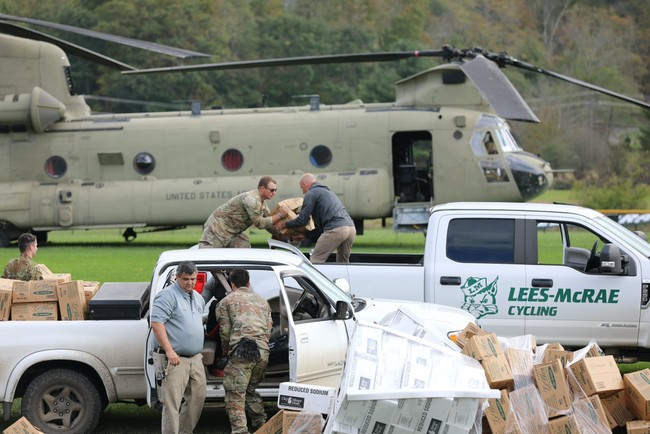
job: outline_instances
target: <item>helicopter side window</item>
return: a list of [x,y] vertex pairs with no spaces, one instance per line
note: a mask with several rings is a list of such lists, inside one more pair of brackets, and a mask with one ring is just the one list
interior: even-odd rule
[[142,175],[147,175],[151,173],[155,168],[155,161],[154,156],[147,152],[141,152],[134,157],[133,163],[133,167],[136,172]]
[[318,168],[322,168],[326,167],[331,163],[332,159],[332,152],[327,146],[323,145],[319,145],[314,147],[310,153],[310,161],[313,166]]
[[46,160],[44,168],[47,175],[54,179],[58,179],[64,176],[67,171],[67,164],[64,158],[60,156],[51,156]]
[[222,165],[226,170],[231,171],[236,171],[240,169],[243,165],[244,159],[243,154],[239,150],[235,149],[227,149],[223,154],[221,160]]

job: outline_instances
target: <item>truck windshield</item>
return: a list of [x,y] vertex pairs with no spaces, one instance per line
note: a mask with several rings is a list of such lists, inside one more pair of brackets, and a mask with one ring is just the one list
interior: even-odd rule
[[317,285],[324,295],[328,297],[334,307],[337,301],[344,301],[351,304],[352,302],[351,297],[337,286],[330,280],[322,274],[308,262],[303,261],[298,267]]
[[644,240],[633,232],[606,216],[595,217],[594,220],[601,224],[625,242],[629,244],[644,256],[646,257],[650,257],[650,243]]

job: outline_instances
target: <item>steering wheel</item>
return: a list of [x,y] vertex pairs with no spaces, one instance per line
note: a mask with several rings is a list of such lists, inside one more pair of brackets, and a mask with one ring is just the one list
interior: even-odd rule
[[597,240],[596,240],[593,245],[590,252],[590,255],[585,266],[584,272],[588,272],[590,270],[598,268],[600,264],[599,261],[599,257],[597,254],[597,250],[599,241]]

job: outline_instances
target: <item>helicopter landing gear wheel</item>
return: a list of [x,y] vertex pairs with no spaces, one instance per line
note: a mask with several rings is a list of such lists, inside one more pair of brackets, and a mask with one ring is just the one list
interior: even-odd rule
[[35,235],[35,236],[39,245],[44,245],[47,243],[48,239],[48,232],[46,231],[36,231],[32,233]]
[[137,238],[137,234],[134,230],[133,228],[128,228],[124,231],[123,236],[126,242],[130,242],[136,239]]
[[1,228],[0,229],[0,248],[4,248],[9,247],[10,239],[8,232]]

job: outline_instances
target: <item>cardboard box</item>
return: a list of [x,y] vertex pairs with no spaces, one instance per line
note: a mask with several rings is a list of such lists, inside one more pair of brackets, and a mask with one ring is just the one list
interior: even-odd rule
[[100,288],[99,282],[95,281],[85,281],[83,282],[84,286],[84,293],[86,301],[87,306],[88,305],[90,301]]
[[13,296],[13,288],[15,283],[21,281],[16,280],[0,278],[0,321],[5,321],[9,320],[11,312],[11,308]]
[[561,362],[563,367],[573,360],[573,352],[564,350],[552,349],[547,349],[544,353],[542,363],[548,363],[558,358]]
[[379,425],[388,426],[393,420],[398,407],[398,400],[363,400],[351,401],[345,398],[336,413],[336,419],[339,423],[359,429],[365,427],[364,431],[370,428],[371,432],[374,427]]
[[514,383],[514,379],[512,371],[505,355],[502,353],[494,357],[488,357],[481,360],[481,364],[485,372],[485,376],[490,387],[494,389],[500,389],[508,387]]
[[13,321],[36,320],[43,321],[47,320],[50,321],[54,321],[58,320],[58,301],[52,301],[50,302],[24,303],[17,303],[12,305],[11,312],[11,318]]
[[468,341],[472,336],[477,335],[484,335],[488,333],[474,323],[470,322],[460,333],[456,338],[456,343],[461,349],[467,345]]
[[292,414],[287,414],[283,419],[283,434],[320,434],[322,431],[322,423],[323,419],[321,413],[309,412],[289,412]]
[[296,434],[300,433],[311,434],[320,434],[322,430],[322,417],[320,413],[304,412],[290,411],[281,409],[261,427],[254,434]]
[[650,369],[648,368],[643,369],[643,370],[625,374],[624,379],[627,405],[629,410],[639,419],[646,420],[650,420]]
[[515,388],[524,387],[533,383],[533,354],[531,350],[527,350],[512,348],[507,348],[505,354],[513,374]]
[[491,333],[489,334],[472,336],[462,350],[462,353],[480,361],[488,357],[495,357],[500,354],[504,354],[502,350],[496,334]]
[[[282,220],[287,221],[294,220],[298,215],[303,203],[303,198],[299,197],[291,198],[281,201],[276,205],[271,213],[273,215],[278,213],[281,205],[286,205],[290,211]],[[315,229],[315,225],[311,216],[306,225],[300,227],[284,229],[280,232],[286,235],[297,235],[304,234]]]
[[299,412],[292,412],[281,409],[272,417],[261,427],[255,431],[255,434],[282,434],[283,430],[283,425],[284,419],[288,417],[289,414]]
[[573,404],[574,412],[574,416],[578,422],[582,427],[589,428],[595,432],[610,432],[609,425],[606,417],[605,410],[598,395],[594,395],[588,398],[578,400]]
[[3,431],[3,434],[44,434],[37,429],[28,421],[26,417],[23,416]]
[[608,356],[583,358],[569,365],[569,379],[572,386],[576,386],[573,393],[579,394],[581,389],[588,396],[596,394],[602,397],[608,397],[624,389],[625,387],[620,371],[614,360],[613,356]]
[[490,429],[493,434],[505,434],[506,422],[510,409],[510,405],[507,390],[501,390],[501,397],[488,399],[489,406],[485,411],[484,415]]
[[650,421],[646,420],[639,420],[635,421],[630,421],[626,423],[626,430],[627,434],[650,434]]
[[84,282],[79,280],[74,281],[64,282],[57,284],[57,293],[61,320],[84,320],[88,318],[88,308],[84,288]]
[[555,359],[554,361],[537,365],[533,369],[533,373],[537,387],[544,403],[547,414],[549,418],[565,414],[570,410],[572,401],[568,382],[565,376],[565,370],[559,359]]
[[[509,393],[510,407],[517,416],[516,424],[514,429],[526,434],[548,434],[547,430],[548,418],[544,408],[544,404],[538,391],[534,385],[531,385],[515,390]],[[510,420],[508,420],[508,426],[510,426]]]
[[625,392],[619,392],[607,398],[601,399],[611,429],[617,426],[624,426],[629,421],[634,419],[634,417],[628,409],[626,405]]
[[579,428],[578,423],[572,414],[568,416],[561,416],[557,418],[553,419],[548,422],[548,430],[550,434],[581,434],[582,432]]
[[284,409],[328,414],[333,405],[337,389],[332,387],[328,387],[297,383],[285,382],[280,384],[277,402],[277,406]]
[[44,302],[57,301],[57,287],[58,281],[55,279],[48,279],[46,280],[19,281],[14,284],[13,298],[12,301],[14,304],[19,303],[25,303]]

